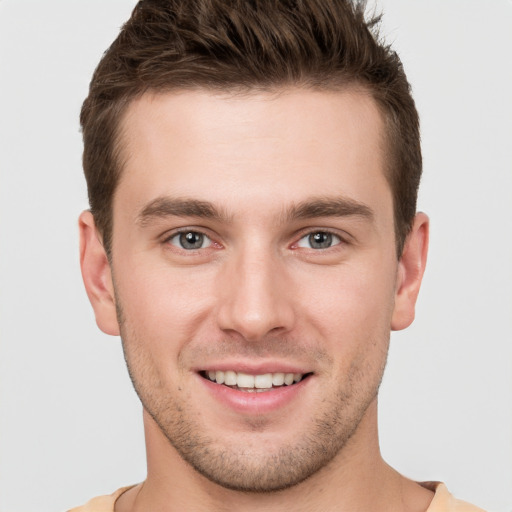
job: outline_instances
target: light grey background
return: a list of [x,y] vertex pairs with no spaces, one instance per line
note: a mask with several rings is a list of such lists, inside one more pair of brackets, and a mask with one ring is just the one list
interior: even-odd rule
[[[58,511],[144,478],[145,470],[141,409],[126,375],[119,340],[102,334],[97,328],[82,285],[78,265],[77,215],[87,207],[85,185],[81,172],[81,140],[77,117],[94,67],[134,5],[134,0],[0,0],[0,418],[0,510],[4,512]],[[400,53],[413,87],[422,122],[425,171],[419,207],[430,214],[432,225],[430,258],[414,326],[394,335],[388,368],[381,392],[381,444],[385,458],[406,475],[419,480],[444,480],[454,494],[497,512],[512,511],[512,3],[508,0],[381,0],[378,5],[385,11],[384,33]]]

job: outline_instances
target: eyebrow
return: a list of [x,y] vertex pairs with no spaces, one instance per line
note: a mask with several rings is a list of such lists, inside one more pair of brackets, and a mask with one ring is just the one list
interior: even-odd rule
[[171,216],[186,217],[193,217],[209,219],[220,221],[228,221],[228,216],[225,212],[218,209],[211,202],[193,199],[183,198],[159,197],[145,205],[141,211],[137,216],[137,223],[144,227],[153,219],[158,218],[163,218]]
[[[149,224],[152,219],[172,216],[183,217],[193,217],[213,220],[227,223],[232,218],[223,210],[218,209],[215,205],[208,201],[186,198],[174,198],[165,196],[157,198],[146,204],[137,216],[137,223],[143,227]],[[359,217],[370,221],[374,219],[374,211],[365,204],[349,198],[331,197],[318,197],[289,206],[285,211],[282,220],[286,222],[323,217]]]
[[370,207],[363,203],[349,198],[337,197],[318,197],[293,205],[285,211],[285,220],[299,220],[316,218],[321,217],[359,217],[366,220],[372,221],[374,218],[374,212]]

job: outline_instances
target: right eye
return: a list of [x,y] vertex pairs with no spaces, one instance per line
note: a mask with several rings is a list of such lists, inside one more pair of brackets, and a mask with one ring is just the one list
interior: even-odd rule
[[209,247],[212,243],[211,239],[204,234],[196,231],[182,231],[184,232],[179,232],[169,238],[168,241],[170,244],[182,249],[190,251],[191,250],[197,250]]

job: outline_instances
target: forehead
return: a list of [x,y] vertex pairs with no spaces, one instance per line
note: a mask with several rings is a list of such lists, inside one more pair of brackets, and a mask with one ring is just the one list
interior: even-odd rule
[[379,110],[370,95],[360,91],[317,91],[294,89],[286,89],[271,93],[221,94],[204,91],[184,91],[144,95],[131,103],[122,121],[120,147],[124,165],[113,203],[128,201],[139,206],[157,197],[168,195],[195,198],[225,205],[231,202],[236,206],[259,205],[269,208],[271,198],[277,205],[300,201],[307,196],[337,195],[369,201],[378,189],[391,199],[384,175],[383,124]]

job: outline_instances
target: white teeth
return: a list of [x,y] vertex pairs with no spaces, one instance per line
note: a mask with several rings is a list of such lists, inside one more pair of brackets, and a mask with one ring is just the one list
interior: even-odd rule
[[224,383],[227,385],[237,385],[237,374],[233,371],[226,371],[224,375]]
[[255,376],[254,380],[254,384],[255,388],[261,388],[259,389],[266,388],[272,388],[272,374],[268,373],[269,374],[259,375]]
[[281,386],[284,384],[285,374],[283,373],[274,373],[272,379],[272,384],[275,386]]
[[284,375],[286,376],[285,377],[284,382],[287,385],[291,385],[294,381],[294,374],[292,373],[288,373]]
[[219,384],[241,388],[248,391],[261,391],[268,390],[274,387],[285,385],[289,386],[302,380],[304,374],[296,373],[284,373],[280,372],[257,375],[252,375],[240,372],[230,371],[210,371],[205,372],[210,380]]
[[238,373],[237,376],[237,386],[239,387],[250,388],[254,388],[255,378],[253,375],[246,374],[242,373]]

